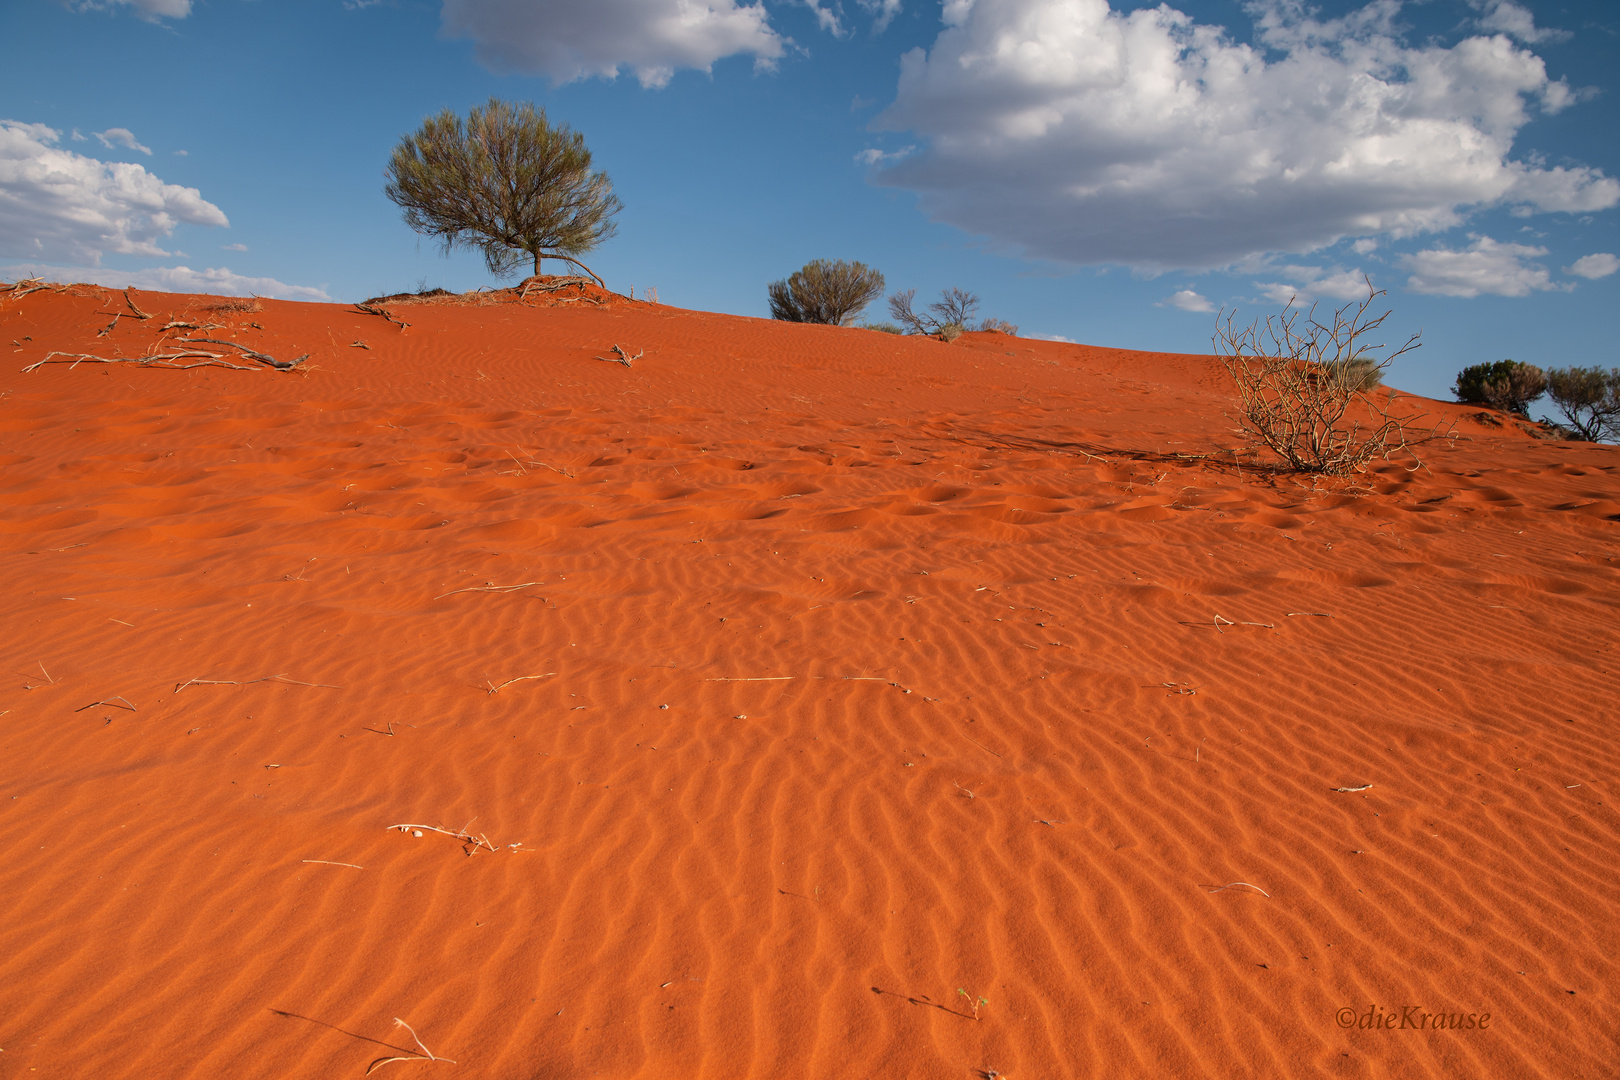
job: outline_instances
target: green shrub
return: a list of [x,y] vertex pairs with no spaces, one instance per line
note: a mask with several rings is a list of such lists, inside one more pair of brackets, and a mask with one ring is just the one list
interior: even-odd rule
[[885,285],[883,274],[858,262],[814,260],[787,279],[769,283],[768,295],[772,318],[785,321],[835,325],[844,325],[884,291]]
[[1547,377],[1540,367],[1508,359],[1493,363],[1473,365],[1459,372],[1453,391],[1460,402],[1474,404],[1484,404],[1505,411],[1527,416],[1529,404],[1547,391]]
[[1601,367],[1551,369],[1546,373],[1547,393],[1578,438],[1588,441],[1620,441],[1620,367],[1605,372]]

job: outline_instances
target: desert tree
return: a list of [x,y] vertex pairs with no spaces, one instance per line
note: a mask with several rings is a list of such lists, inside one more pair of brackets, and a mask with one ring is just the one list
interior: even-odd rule
[[1472,365],[1459,372],[1453,390],[1460,403],[1483,404],[1528,418],[1528,405],[1546,392],[1548,385],[1546,374],[1537,366],[1509,359],[1496,362]]
[[1240,327],[1232,314],[1217,322],[1214,345],[1238,392],[1239,414],[1234,418],[1250,441],[1249,450],[1269,449],[1292,470],[1342,476],[1362,470],[1369,460],[1409,449],[1409,421],[1391,414],[1392,397],[1375,398],[1369,394],[1394,359],[1419,346],[1416,332],[1398,349],[1379,360],[1374,355],[1385,347],[1367,342],[1390,315],[1370,313],[1382,291],[1374,290],[1369,280],[1367,299],[1334,310],[1330,321],[1318,321],[1315,307],[1302,315],[1291,300],[1282,313]]
[[1546,371],[1547,393],[1578,437],[1587,441],[1620,441],[1620,367],[1605,372],[1601,367],[1570,367]]
[[515,105],[492,97],[486,106],[471,108],[465,122],[449,108],[430,118],[395,147],[387,168],[386,196],[403,209],[405,222],[413,229],[442,241],[446,254],[458,245],[479,249],[491,274],[504,277],[532,259],[533,274],[541,274],[542,260],[550,257],[576,266],[601,284],[601,279],[577,258],[617,232],[611,218],[622,207],[605,172],[591,171],[592,156],[581,135],[565,124],[551,125],[544,111],[527,102]]
[[768,285],[768,297],[772,318],[785,321],[835,325],[845,325],[885,290],[884,275],[862,263],[839,260],[813,260],[786,279],[772,282]]

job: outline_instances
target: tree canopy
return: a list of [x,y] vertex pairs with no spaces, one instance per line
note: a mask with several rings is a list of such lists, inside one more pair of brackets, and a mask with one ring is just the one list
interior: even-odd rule
[[492,97],[486,106],[472,108],[465,122],[449,108],[428,119],[394,149],[387,170],[386,196],[401,207],[409,227],[442,241],[446,253],[458,245],[479,249],[491,274],[506,276],[532,257],[533,273],[539,275],[544,257],[568,262],[601,280],[576,258],[616,233],[611,218],[621,207],[606,173],[591,171],[592,156],[581,135],[565,124],[549,124],[545,111],[527,102],[515,105]]
[[769,283],[768,298],[773,318],[786,321],[843,325],[884,292],[885,284],[882,273],[859,262],[814,260],[787,279]]

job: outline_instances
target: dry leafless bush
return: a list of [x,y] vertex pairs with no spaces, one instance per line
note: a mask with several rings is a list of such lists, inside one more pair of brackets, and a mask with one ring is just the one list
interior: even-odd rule
[[1216,324],[1215,348],[1238,390],[1240,414],[1234,418],[1250,441],[1247,451],[1271,450],[1292,470],[1338,476],[1360,472],[1373,457],[1387,459],[1402,451],[1417,460],[1411,449],[1414,418],[1392,416],[1393,395],[1375,397],[1370,392],[1394,359],[1420,346],[1416,332],[1400,348],[1379,360],[1373,355],[1386,347],[1366,341],[1388,319],[1388,310],[1374,317],[1369,311],[1383,292],[1373,289],[1369,279],[1367,299],[1334,310],[1330,323],[1317,320],[1315,307],[1302,314],[1291,300],[1282,313],[1239,327],[1232,314]]

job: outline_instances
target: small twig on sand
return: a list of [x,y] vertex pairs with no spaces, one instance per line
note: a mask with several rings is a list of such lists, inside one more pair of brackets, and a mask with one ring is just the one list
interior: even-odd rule
[[388,826],[388,830],[397,829],[403,832],[411,833],[423,831],[430,831],[451,836],[472,847],[466,853],[470,855],[477,849],[484,848],[492,852],[499,850],[484,834],[473,835],[466,831],[466,825],[460,830],[451,830],[440,827],[406,823]]
[[644,349],[639,352],[632,357],[618,343],[612,346],[612,351],[618,354],[617,357],[607,357],[597,356],[596,359],[608,362],[619,363],[628,368],[632,366],[633,361],[641,358],[644,354]]
[[460,593],[469,592],[515,592],[536,585],[541,585],[545,583],[536,581],[517,585],[501,586],[489,585],[478,587],[470,587],[454,590],[433,598],[435,600]]
[[279,370],[291,370],[309,357],[308,353],[289,361],[280,361],[269,355],[252,349],[237,342],[221,339],[197,338],[180,339],[182,344],[190,344],[207,343],[227,346],[237,349],[245,356]]
[[976,797],[974,792],[961,786],[960,784],[953,780],[953,784],[958,790],[960,792],[968,798],[973,799]]
[[1374,785],[1368,784],[1364,784],[1359,786],[1339,787],[1331,789],[1336,792],[1349,793],[1364,791],[1369,789]]
[[1002,755],[984,746],[973,739],[964,735],[965,738],[974,745],[998,758],[1002,758]]
[[1330,618],[1335,617],[1329,614],[1317,612],[1298,612],[1296,613],[1286,613],[1287,617],[1304,616],[1308,616]]
[[1220,891],[1241,885],[1254,890],[1264,896],[1270,898],[1268,893],[1249,883],[1243,882],[1235,882],[1220,887],[1210,888],[1211,893]]
[[316,864],[331,865],[355,868],[356,869],[364,869],[364,867],[356,864],[315,859],[305,859],[300,862],[308,864]]
[[1227,625],[1238,625],[1253,626],[1265,628],[1274,629],[1274,624],[1254,622],[1236,621],[1228,620],[1217,614],[1214,617],[1214,625],[1218,632],[1225,633],[1221,628],[1222,624]]
[[425,1056],[411,1055],[396,1056],[380,1058],[372,1062],[366,1071],[366,1075],[386,1064],[398,1061],[415,1061],[426,1060],[454,1064],[458,1063],[451,1059],[437,1057],[424,1045],[411,1026],[399,1018],[395,1018],[395,1025],[405,1027]]
[[177,694],[180,690],[192,685],[246,685],[269,681],[278,681],[293,685],[324,688],[343,688],[329,684],[313,684],[290,679],[281,674],[250,680],[237,681],[231,680],[216,680],[192,679],[177,685],[174,692]]
[[794,679],[796,676],[781,676],[777,677],[742,677],[738,678],[728,677],[707,678],[703,681],[721,681],[725,682],[742,681],[746,682],[757,681],[785,681]]
[[94,707],[103,705],[115,707],[124,708],[132,712],[138,711],[135,706],[122,696],[115,696],[109,699],[93,702],[74,711],[81,712]]
[[547,678],[558,674],[554,672],[541,674],[517,677],[506,681],[498,685],[488,682],[487,693],[492,695],[505,687],[517,682]]

